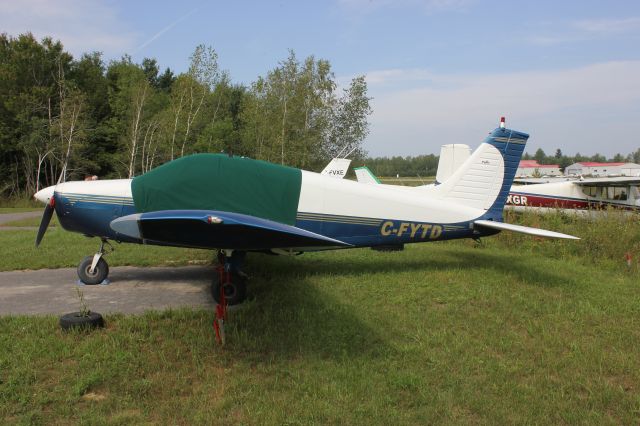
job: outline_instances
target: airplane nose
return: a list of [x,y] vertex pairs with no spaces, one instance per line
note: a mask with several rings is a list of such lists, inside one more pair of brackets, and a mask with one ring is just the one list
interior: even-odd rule
[[34,194],[34,198],[39,201],[45,204],[49,202],[49,200],[53,195],[55,187],[56,186],[50,186],[48,187],[43,189]]

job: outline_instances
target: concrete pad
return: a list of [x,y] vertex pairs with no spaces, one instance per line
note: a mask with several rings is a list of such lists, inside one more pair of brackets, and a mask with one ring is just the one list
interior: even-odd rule
[[6,231],[25,230],[38,230],[38,227],[28,226],[0,226],[0,231]]
[[0,315],[21,314],[62,314],[80,310],[80,303],[76,289],[80,289],[83,293],[88,309],[104,314],[111,313],[141,313],[147,310],[186,307],[200,308],[204,307],[213,309],[215,303],[210,293],[210,283],[214,273],[213,266],[188,266],[186,267],[118,267],[110,268],[109,285],[96,285],[90,286],[78,284],[78,279],[75,268],[0,272]]
[[38,217],[42,217],[44,211],[34,211],[30,212],[24,212],[14,213],[0,214],[0,225],[6,223],[24,219]]

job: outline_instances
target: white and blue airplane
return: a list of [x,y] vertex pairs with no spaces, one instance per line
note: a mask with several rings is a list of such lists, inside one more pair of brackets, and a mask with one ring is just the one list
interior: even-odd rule
[[242,157],[234,157],[223,154],[198,154],[174,160],[133,179],[64,182],[41,190],[34,197],[47,204],[36,239],[36,245],[40,244],[54,211],[63,229],[102,239],[99,252],[85,258],[78,266],[79,277],[85,284],[98,284],[108,276],[108,266],[104,258],[106,245],[109,241],[211,249],[217,249],[222,264],[213,280],[212,292],[217,301],[222,298],[229,304],[241,303],[246,295],[246,277],[241,271],[241,260],[246,252],[265,252],[279,254],[296,254],[307,251],[364,247],[375,247],[466,238],[476,239],[506,230],[544,237],[578,239],[566,234],[504,223],[502,212],[529,134],[504,128],[502,123],[443,183],[416,191],[406,187],[385,185],[372,185]]

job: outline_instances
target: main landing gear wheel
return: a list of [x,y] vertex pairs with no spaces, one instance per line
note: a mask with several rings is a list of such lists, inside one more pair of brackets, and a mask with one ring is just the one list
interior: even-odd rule
[[225,300],[227,305],[234,305],[242,303],[246,299],[247,289],[246,278],[235,272],[230,273],[229,281],[223,284],[220,282],[225,280],[227,273],[223,271],[222,275],[223,277],[221,281],[221,273],[214,273],[211,289],[212,295],[217,304],[221,302],[221,284],[223,287]]
[[77,271],[79,279],[85,284],[90,285],[94,285],[99,284],[107,278],[109,272],[109,268],[107,263],[101,256],[92,273],[91,268],[93,262],[94,256],[92,255],[84,258],[78,266]]

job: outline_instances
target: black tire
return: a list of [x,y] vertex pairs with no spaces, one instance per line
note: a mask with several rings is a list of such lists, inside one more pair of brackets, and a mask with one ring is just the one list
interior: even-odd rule
[[72,312],[62,316],[59,321],[60,327],[64,330],[68,330],[76,328],[87,329],[101,328],[104,327],[104,320],[101,314],[94,312],[90,312],[86,315],[83,315],[82,312]]
[[[246,299],[247,291],[246,279],[236,273],[231,273],[231,283],[226,283],[224,288],[226,301],[227,305],[234,305],[242,303]],[[220,281],[217,271],[212,279],[211,291],[213,298],[217,303],[220,303]]]
[[87,256],[82,260],[78,266],[77,271],[78,276],[80,280],[85,284],[90,285],[94,285],[99,284],[104,281],[107,277],[109,273],[109,268],[107,263],[103,257],[100,258],[92,275],[89,271],[93,260],[93,256]]

